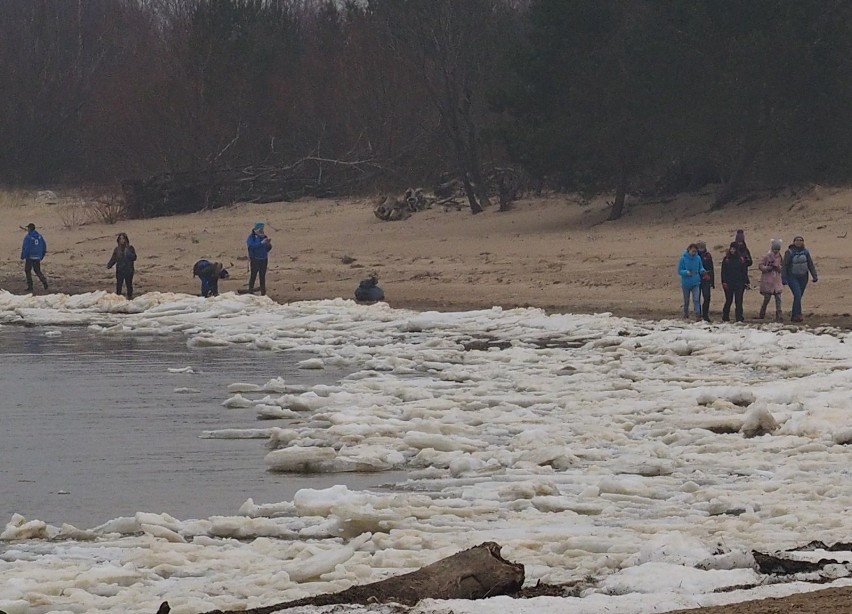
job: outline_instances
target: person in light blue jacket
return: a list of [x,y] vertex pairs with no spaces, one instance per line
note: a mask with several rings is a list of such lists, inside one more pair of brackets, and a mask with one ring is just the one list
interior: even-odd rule
[[45,239],[36,229],[35,224],[31,223],[27,227],[27,234],[23,241],[21,253],[21,259],[26,263],[24,267],[28,293],[33,291],[33,282],[32,273],[34,270],[46,291],[48,288],[48,283],[46,278],[41,269],[41,263],[47,252],[47,247]]
[[696,320],[702,320],[702,315],[700,301],[700,289],[702,276],[705,272],[702,259],[698,252],[698,247],[695,243],[691,243],[684,252],[681,257],[678,264],[678,270],[681,280],[681,285],[683,293],[683,319],[689,319],[689,307],[690,297],[692,297],[693,309],[694,315]]

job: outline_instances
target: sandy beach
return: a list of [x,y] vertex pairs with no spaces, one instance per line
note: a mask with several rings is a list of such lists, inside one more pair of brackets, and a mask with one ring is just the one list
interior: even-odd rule
[[[724,298],[718,278],[721,255],[741,227],[756,262],[768,250],[771,238],[781,238],[785,249],[796,233],[804,236],[819,271],[819,282],[808,286],[804,301],[805,325],[852,328],[852,309],[846,296],[852,257],[850,236],[852,189],[813,187],[799,192],[788,190],[717,211],[710,211],[711,193],[682,196],[665,203],[632,204],[621,221],[605,222],[609,210],[604,198],[587,204],[560,194],[524,199],[504,213],[492,208],[475,217],[466,211],[428,209],[399,222],[380,222],[371,211],[377,199],[315,200],[257,205],[245,204],[194,214],[107,224],[92,219],[86,204],[60,192],[54,202],[45,202],[34,193],[0,200],[0,208],[7,223],[0,230],[0,289],[25,293],[23,267],[19,257],[25,226],[32,221],[48,241],[48,254],[42,266],[50,281],[50,292],[73,293],[114,289],[114,274],[106,268],[118,232],[126,232],[137,251],[136,293],[164,290],[198,294],[200,284],[191,273],[193,262],[203,257],[224,262],[232,277],[220,283],[220,293],[247,288],[249,268],[244,241],[255,221],[264,221],[273,243],[268,274],[269,297],[281,303],[338,297],[351,298],[360,279],[376,272],[390,306],[423,310],[459,310],[524,306],[540,307],[550,312],[608,312],[633,318],[680,319],[681,293],[674,265],[687,244],[703,238],[716,260],[717,284],[710,317],[718,322]],[[707,609],[690,612],[757,614],[786,611],[809,612],[846,612],[850,589],[834,589],[822,592]],[[761,296],[752,289],[745,296],[746,325],[756,325]],[[785,325],[789,325],[790,293],[783,295]]]
[[[44,202],[33,193],[2,204],[8,224],[0,230],[0,287],[14,293],[26,292],[20,250],[26,224],[34,222],[50,246],[43,267],[50,280],[50,292],[74,293],[114,289],[114,273],[106,268],[118,232],[127,232],[139,256],[136,269],[136,294],[157,290],[199,293],[200,285],[191,272],[193,263],[202,257],[223,262],[232,276],[220,284],[220,293],[248,287],[248,265],[245,240],[255,221],[264,221],[273,243],[268,272],[268,295],[279,303],[339,297],[352,298],[359,281],[375,271],[390,306],[423,310],[461,310],[493,307],[537,306],[552,312],[608,312],[627,317],[659,319],[680,317],[681,292],[674,266],[687,243],[703,238],[715,257],[717,276],[722,254],[740,227],[756,261],[768,250],[770,239],[781,238],[785,249],[795,234],[802,234],[819,270],[819,283],[808,286],[803,304],[806,325],[832,324],[848,329],[852,323],[846,272],[852,268],[852,237],[848,237],[852,189],[815,187],[799,192],[788,191],[710,212],[711,193],[681,196],[668,202],[630,205],[622,220],[605,222],[609,207],[603,199],[586,204],[562,195],[523,199],[505,213],[493,208],[475,216],[466,211],[429,209],[397,222],[382,222],[371,213],[375,198],[246,204],[186,215],[104,224],[86,204],[59,192],[55,203]],[[755,323],[762,296],[754,288],[745,297],[746,322]],[[711,318],[719,321],[724,296],[718,283],[711,304]],[[783,296],[785,318],[789,320],[790,292]],[[760,275],[754,266],[752,280]]]

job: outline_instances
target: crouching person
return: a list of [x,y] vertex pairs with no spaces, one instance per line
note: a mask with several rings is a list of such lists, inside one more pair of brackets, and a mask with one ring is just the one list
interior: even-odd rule
[[201,284],[201,297],[218,296],[218,281],[221,279],[228,279],[229,273],[220,262],[212,262],[206,259],[201,259],[194,264],[193,271],[193,277],[199,277]]

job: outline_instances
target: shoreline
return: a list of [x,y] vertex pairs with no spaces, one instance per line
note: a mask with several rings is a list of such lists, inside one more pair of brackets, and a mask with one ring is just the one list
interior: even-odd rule
[[[560,314],[594,315],[608,313],[615,317],[644,321],[670,321],[674,324],[708,326],[722,325],[739,326],[746,326],[776,330],[814,330],[828,327],[844,331],[852,331],[852,313],[825,314],[809,313],[805,322],[792,323],[786,315],[784,323],[776,323],[770,316],[763,320],[747,315],[744,323],[722,322],[721,317],[711,318],[711,323],[686,321],[667,310],[640,309],[631,311],[627,308],[607,310],[601,310],[590,307],[567,310],[558,305],[536,304],[513,304],[495,305],[470,301],[416,301],[383,301],[395,309],[404,309],[423,313],[431,311],[442,312],[483,311],[498,307],[505,310],[519,308],[540,309],[549,315]],[[105,290],[101,287],[80,287],[74,288],[70,295],[82,294]],[[318,297],[298,299],[277,303],[281,304],[304,301],[333,299],[342,297]],[[0,290],[5,288],[8,281],[0,277]],[[33,296],[45,296],[52,293],[42,291]],[[226,289],[221,295],[230,291]],[[144,292],[135,295],[143,296]]]
[[[134,284],[137,296],[152,291],[199,294],[200,281],[192,276],[192,264],[201,257],[222,262],[232,275],[218,284],[221,293],[248,287],[248,266],[244,243],[254,221],[264,220],[273,243],[267,279],[269,297],[280,303],[338,298],[354,299],[354,290],[362,279],[375,272],[390,307],[418,310],[457,311],[523,307],[537,307],[548,313],[609,313],[622,318],[681,321],[681,292],[675,264],[688,243],[702,238],[714,257],[718,283],[711,300],[711,320],[719,324],[724,297],[719,279],[721,255],[738,228],[744,228],[755,262],[767,251],[771,237],[783,237],[783,250],[794,234],[803,234],[819,271],[819,283],[809,285],[803,303],[806,329],[828,326],[852,330],[852,308],[846,296],[852,264],[852,240],[848,233],[852,188],[825,189],[815,185],[811,190],[749,201],[746,205],[711,211],[705,195],[684,195],[665,205],[631,204],[621,220],[607,222],[608,206],[604,198],[584,204],[560,194],[518,201],[505,213],[490,208],[478,215],[432,208],[395,222],[381,222],[371,213],[375,199],[345,200],[304,200],[283,203],[245,204],[173,217],[123,221],[115,224],[69,222],[69,208],[80,204],[45,204],[32,201],[19,206],[4,205],[10,225],[0,228],[0,288],[22,295],[26,288],[20,255],[23,227],[32,220],[49,244],[43,267],[53,293],[76,294],[98,290],[114,291],[114,272],[105,268],[119,232],[127,232],[138,254]],[[746,326],[770,325],[756,318],[762,298],[755,289],[745,295]],[[788,327],[792,296],[786,289],[782,297],[783,326]],[[759,275],[756,266],[751,269],[754,282]]]

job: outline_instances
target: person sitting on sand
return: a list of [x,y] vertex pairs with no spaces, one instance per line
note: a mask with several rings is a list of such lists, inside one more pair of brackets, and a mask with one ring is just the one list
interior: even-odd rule
[[128,300],[132,300],[133,294],[134,263],[137,257],[134,247],[129,243],[129,239],[126,233],[122,232],[117,235],[117,246],[114,248],[112,256],[106,266],[108,269],[114,266],[116,267],[116,294],[121,295],[123,285],[126,285],[127,295]]
[[377,285],[378,279],[378,274],[374,273],[367,278],[361,281],[355,291],[355,295],[356,301],[366,303],[372,303],[384,300],[384,291]]
[[212,262],[206,259],[201,259],[193,266],[193,277],[197,276],[201,281],[201,297],[218,296],[218,283],[219,279],[228,279],[229,273],[220,262]]
[[731,304],[735,302],[735,315],[737,323],[744,321],[743,304],[744,292],[748,283],[748,266],[746,258],[740,251],[736,242],[732,242],[721,264],[721,279],[726,298],[722,313],[722,321],[730,321],[730,312]]

